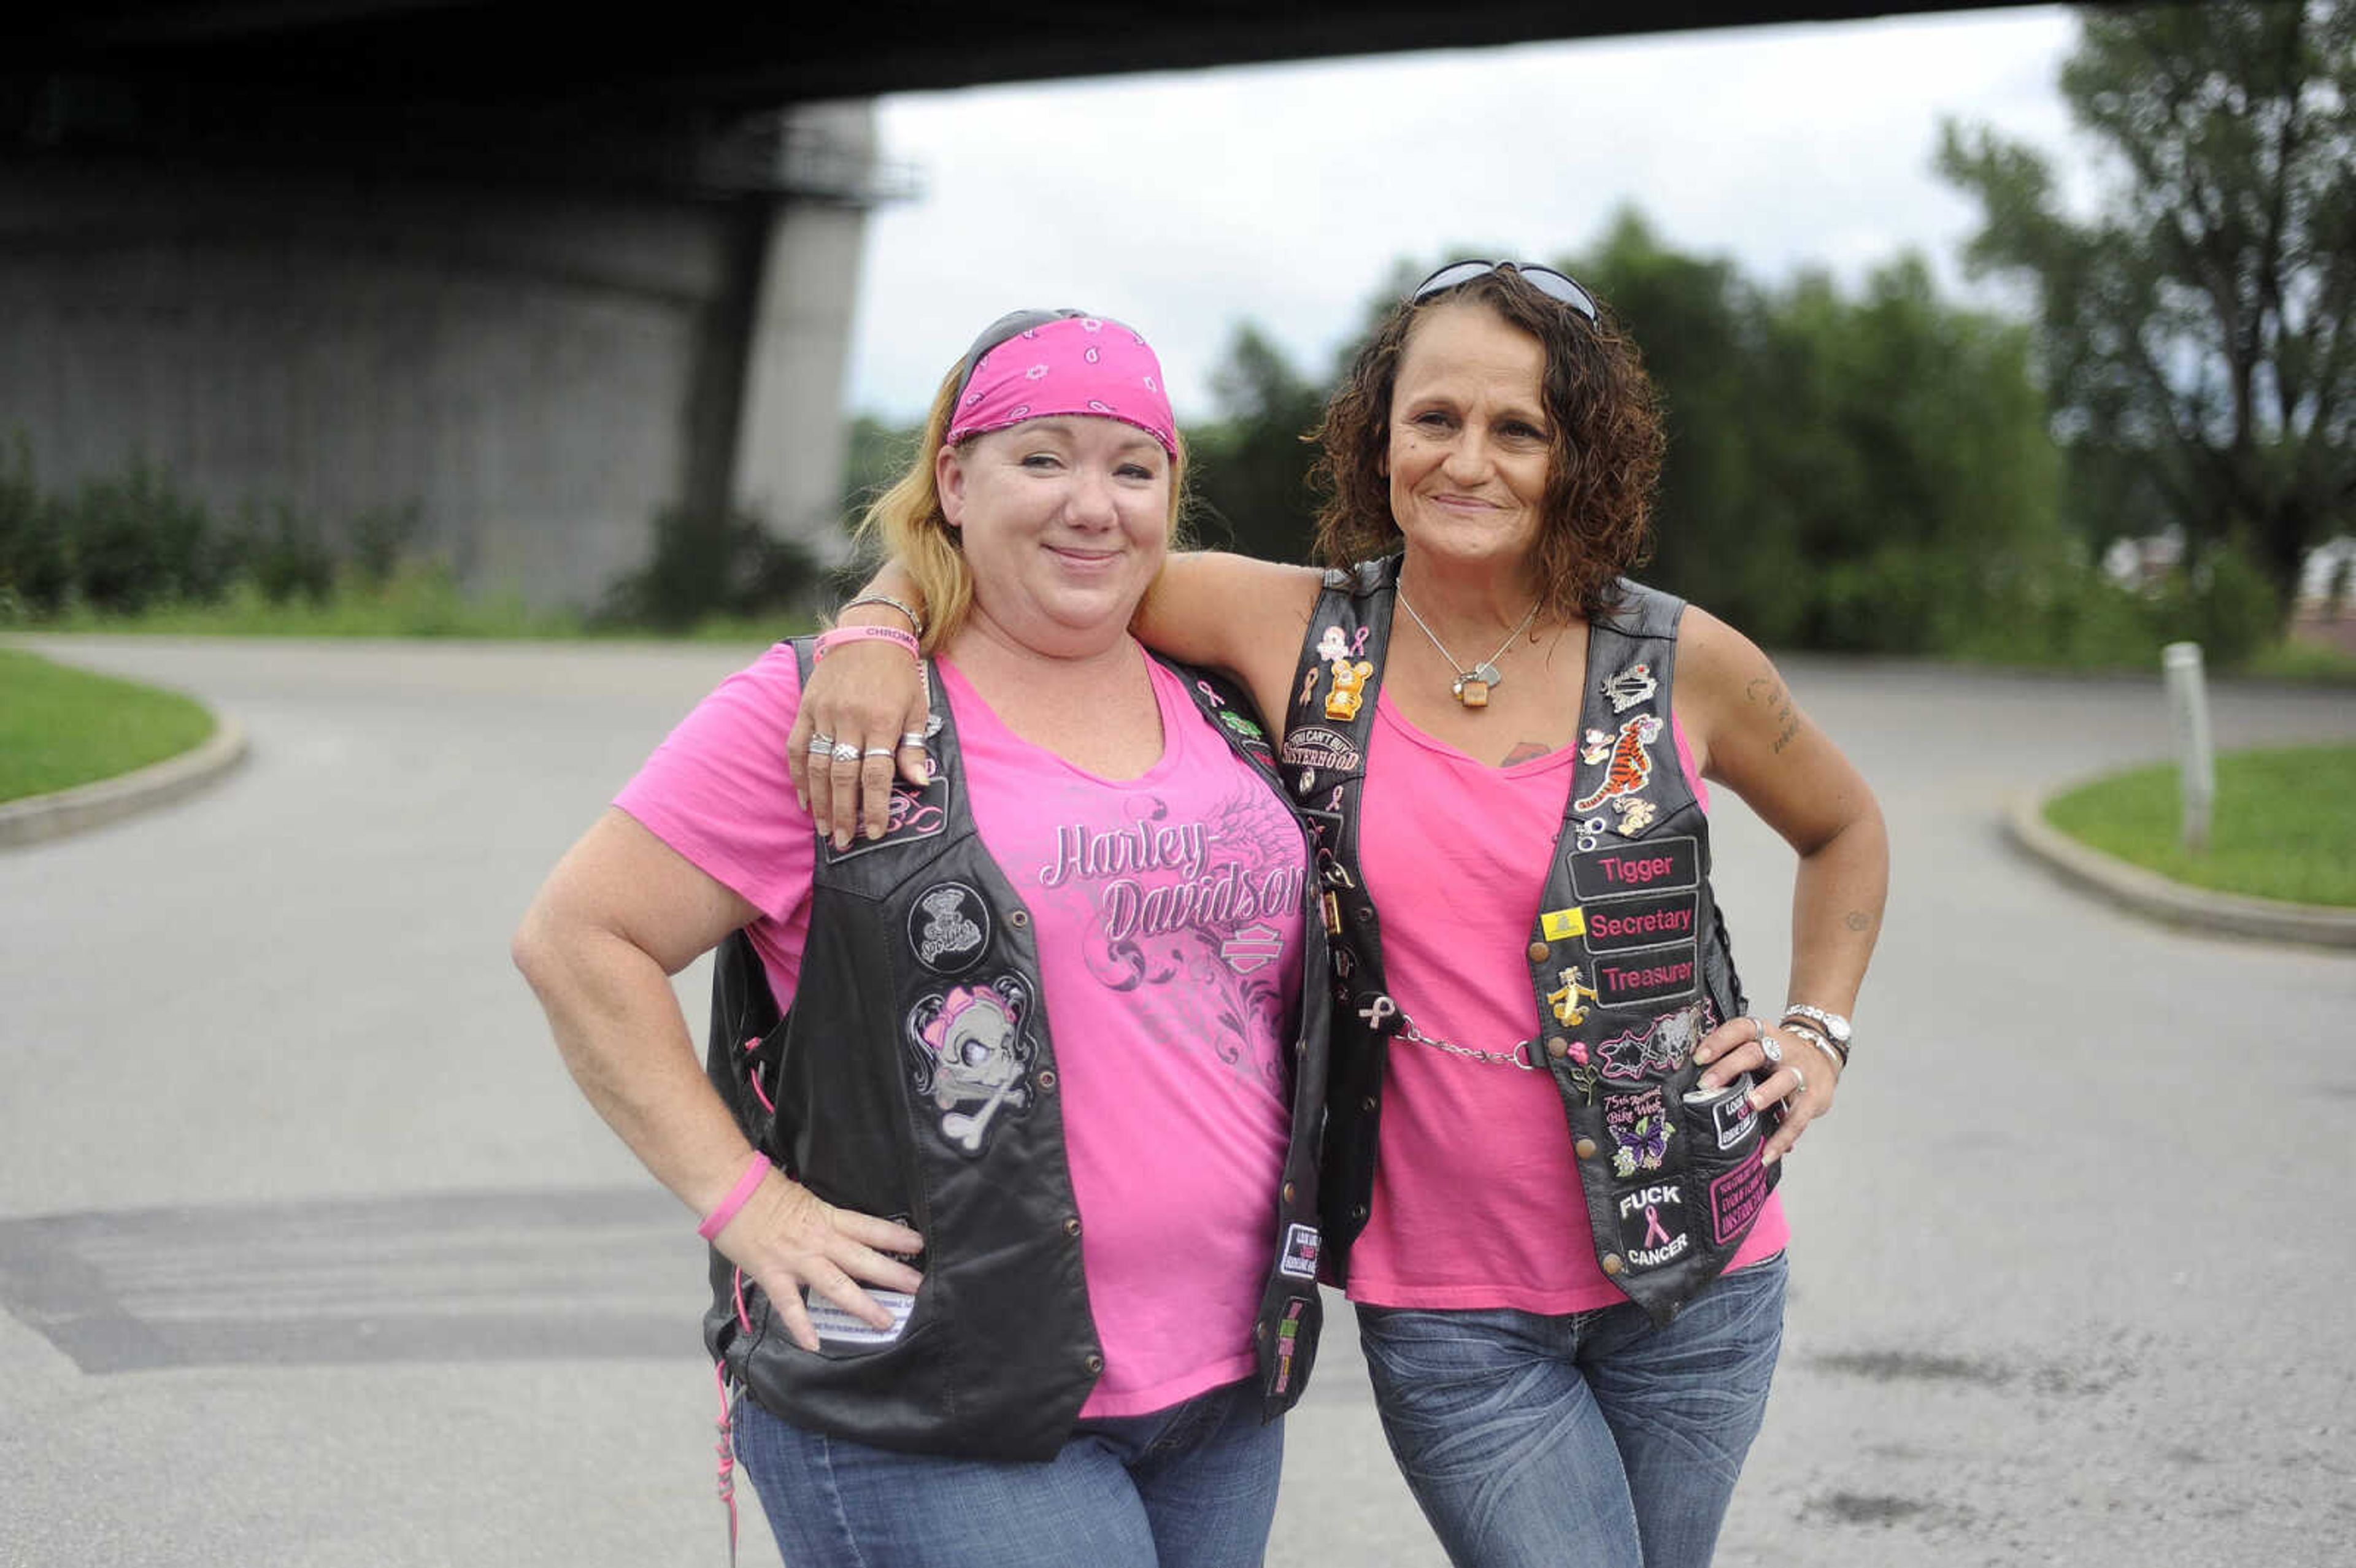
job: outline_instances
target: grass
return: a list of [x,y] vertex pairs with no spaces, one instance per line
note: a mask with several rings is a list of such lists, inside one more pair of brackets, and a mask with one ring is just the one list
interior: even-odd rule
[[0,648],[0,802],[50,792],[132,771],[196,747],[213,731],[214,719],[204,708],[184,696],[59,666],[23,650]]
[[2356,745],[2233,752],[2217,757],[2217,794],[2211,808],[2211,848],[2197,856],[2181,846],[2179,770],[2167,763],[2111,776],[2059,796],[2048,804],[2045,815],[2053,827],[2097,849],[2189,885],[2294,902],[2356,908]]
[[2259,650],[2240,673],[2261,677],[2329,685],[2356,685],[2356,656],[2333,647],[2306,642],[2286,641]]

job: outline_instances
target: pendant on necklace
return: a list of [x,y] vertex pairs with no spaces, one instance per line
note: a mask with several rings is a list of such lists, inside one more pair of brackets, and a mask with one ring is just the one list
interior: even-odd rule
[[1503,680],[1494,660],[1505,656],[1535,619],[1540,607],[1536,603],[1490,657],[1465,670],[1409,602],[1402,585],[1398,593],[1398,601],[1455,673],[1451,692],[1461,706],[1471,710],[1486,708],[1492,688]]
[[1502,675],[1494,663],[1484,662],[1470,671],[1461,672],[1452,684],[1452,693],[1461,705],[1469,709],[1485,708],[1488,704],[1491,688],[1502,681]]

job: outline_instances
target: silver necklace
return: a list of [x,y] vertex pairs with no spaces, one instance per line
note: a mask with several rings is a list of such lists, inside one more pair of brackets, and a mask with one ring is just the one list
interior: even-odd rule
[[1533,623],[1539,607],[1537,603],[1488,658],[1468,669],[1446,647],[1408,601],[1401,586],[1397,596],[1401,606],[1457,674],[1451,688],[1455,699],[1468,709],[1486,707],[1491,690],[1503,680],[1495,661],[1505,655],[1517,638]]

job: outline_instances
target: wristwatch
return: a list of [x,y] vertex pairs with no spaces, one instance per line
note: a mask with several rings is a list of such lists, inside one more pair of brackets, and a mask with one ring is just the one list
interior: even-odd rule
[[1779,1021],[1799,1019],[1806,1019],[1821,1028],[1833,1043],[1839,1047],[1845,1059],[1851,1042],[1853,1028],[1846,1018],[1825,1009],[1804,1004],[1787,1004]]

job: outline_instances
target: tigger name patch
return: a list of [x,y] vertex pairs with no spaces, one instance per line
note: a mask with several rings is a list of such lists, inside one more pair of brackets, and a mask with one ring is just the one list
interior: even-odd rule
[[1698,840],[1688,835],[1634,844],[1609,846],[1573,854],[1569,861],[1575,891],[1582,900],[1602,899],[1621,894],[1680,891],[1698,887]]

